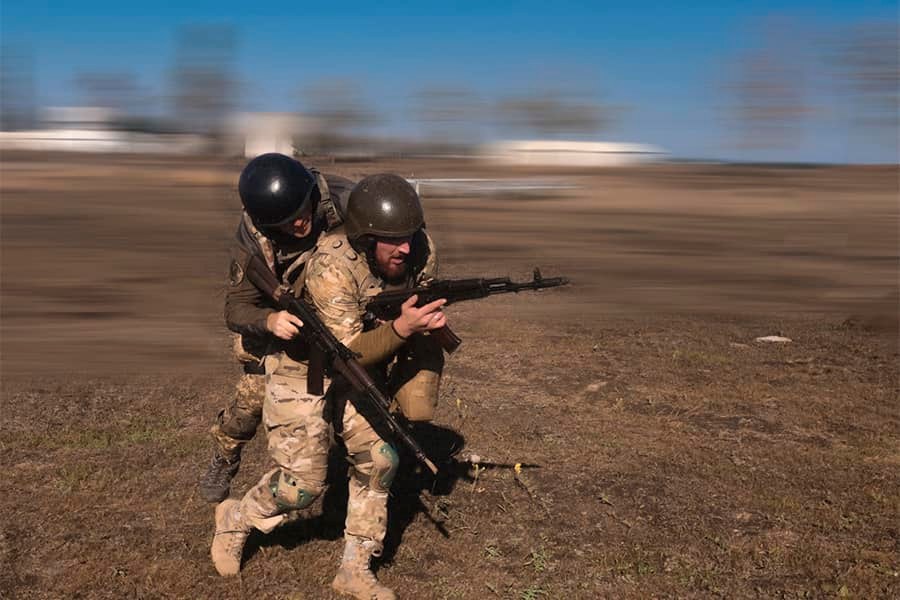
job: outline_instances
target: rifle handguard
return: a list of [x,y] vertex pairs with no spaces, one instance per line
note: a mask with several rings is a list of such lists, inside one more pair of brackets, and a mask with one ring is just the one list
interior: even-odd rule
[[[501,293],[516,293],[527,290],[537,290],[567,285],[569,281],[566,277],[544,278],[539,269],[535,267],[532,281],[516,282],[506,277],[482,279],[435,280],[424,286],[407,289],[381,292],[370,301],[367,307],[368,313],[375,319],[388,320],[397,318],[401,313],[403,303],[413,295],[419,296],[415,307],[420,307],[440,298],[447,300],[445,306],[465,300],[474,300]],[[448,326],[429,332],[448,354],[454,352],[463,341]]]

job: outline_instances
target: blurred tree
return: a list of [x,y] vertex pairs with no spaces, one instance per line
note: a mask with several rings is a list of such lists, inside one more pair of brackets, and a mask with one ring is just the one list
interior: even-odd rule
[[297,147],[304,152],[331,152],[340,151],[359,143],[365,136],[363,130],[378,122],[377,113],[368,106],[360,86],[351,80],[339,79],[326,79],[315,82],[301,92],[306,114],[315,120],[314,133],[299,141]]
[[428,141],[437,148],[452,149],[478,142],[480,125],[484,115],[482,103],[475,93],[463,86],[441,85],[424,87],[411,96],[412,113],[420,123]]
[[34,75],[34,65],[30,51],[25,48],[4,44],[0,49],[0,130],[4,131],[33,128],[36,124],[36,109]]
[[832,51],[834,72],[840,88],[849,94],[850,105],[854,122],[863,129],[867,135],[873,134],[878,141],[896,144],[898,133],[898,108],[900,101],[900,48],[896,22],[872,22],[855,26],[840,33]]
[[82,95],[82,104],[86,106],[102,107],[111,109],[120,116],[135,115],[139,113],[142,102],[140,91],[133,73],[123,72],[91,72],[78,74],[74,80],[75,85]]
[[608,127],[611,122],[611,110],[598,102],[574,93],[557,90],[544,90],[525,95],[503,99],[497,105],[498,120],[504,126],[514,131],[527,130],[543,138],[575,135],[592,134]]
[[226,117],[236,104],[237,86],[233,73],[236,47],[236,36],[231,26],[196,25],[183,28],[178,35],[176,43],[175,61],[172,73],[172,100],[174,117],[185,131],[207,134],[216,137],[222,133]]
[[755,26],[753,36],[762,42],[761,46],[747,51],[737,58],[733,71],[736,77],[729,86],[734,97],[733,113],[738,125],[740,147],[751,149],[764,149],[787,148],[795,145],[801,134],[804,119],[813,112],[806,100],[808,69],[802,57],[805,38],[800,27],[795,22],[781,18],[770,18]]

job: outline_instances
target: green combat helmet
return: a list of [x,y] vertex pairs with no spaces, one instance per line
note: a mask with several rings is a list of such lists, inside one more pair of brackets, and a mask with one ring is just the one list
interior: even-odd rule
[[424,215],[418,195],[412,186],[402,177],[392,174],[377,174],[362,179],[354,188],[349,197],[345,221],[345,229],[348,240],[354,242],[365,236],[396,238],[411,236],[424,227]]

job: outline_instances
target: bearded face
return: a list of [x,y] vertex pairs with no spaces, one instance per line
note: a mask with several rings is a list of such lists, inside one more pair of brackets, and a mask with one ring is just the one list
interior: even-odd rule
[[383,277],[388,281],[398,281],[406,275],[408,267],[408,258],[410,250],[411,235],[399,238],[376,238],[374,249],[374,260]]

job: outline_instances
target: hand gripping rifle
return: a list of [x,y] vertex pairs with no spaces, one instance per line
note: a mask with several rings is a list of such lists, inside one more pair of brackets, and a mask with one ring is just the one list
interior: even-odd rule
[[[535,267],[532,281],[514,282],[507,278],[446,280],[436,280],[425,286],[407,289],[384,291],[375,296],[366,307],[368,319],[391,320],[400,316],[402,304],[413,295],[417,295],[416,307],[420,307],[433,301],[443,298],[447,300],[446,305],[461,301],[478,299],[491,295],[505,293],[517,293],[524,290],[535,290],[566,285],[570,282],[566,277],[543,278],[539,269]],[[462,341],[448,326],[430,332],[447,352],[451,353],[458,348]]]
[[325,366],[343,376],[352,387],[361,394],[350,394],[350,401],[361,414],[375,414],[377,421],[389,430],[390,435],[402,443],[433,473],[437,474],[437,467],[429,460],[420,446],[396,421],[388,408],[390,402],[378,388],[363,366],[356,359],[356,354],[340,342],[305,301],[294,296],[290,288],[279,281],[260,257],[254,255],[247,266],[247,276],[252,283],[275,302],[278,307],[298,317],[303,321],[302,334],[310,346],[309,391],[319,395],[323,393],[322,373]]

